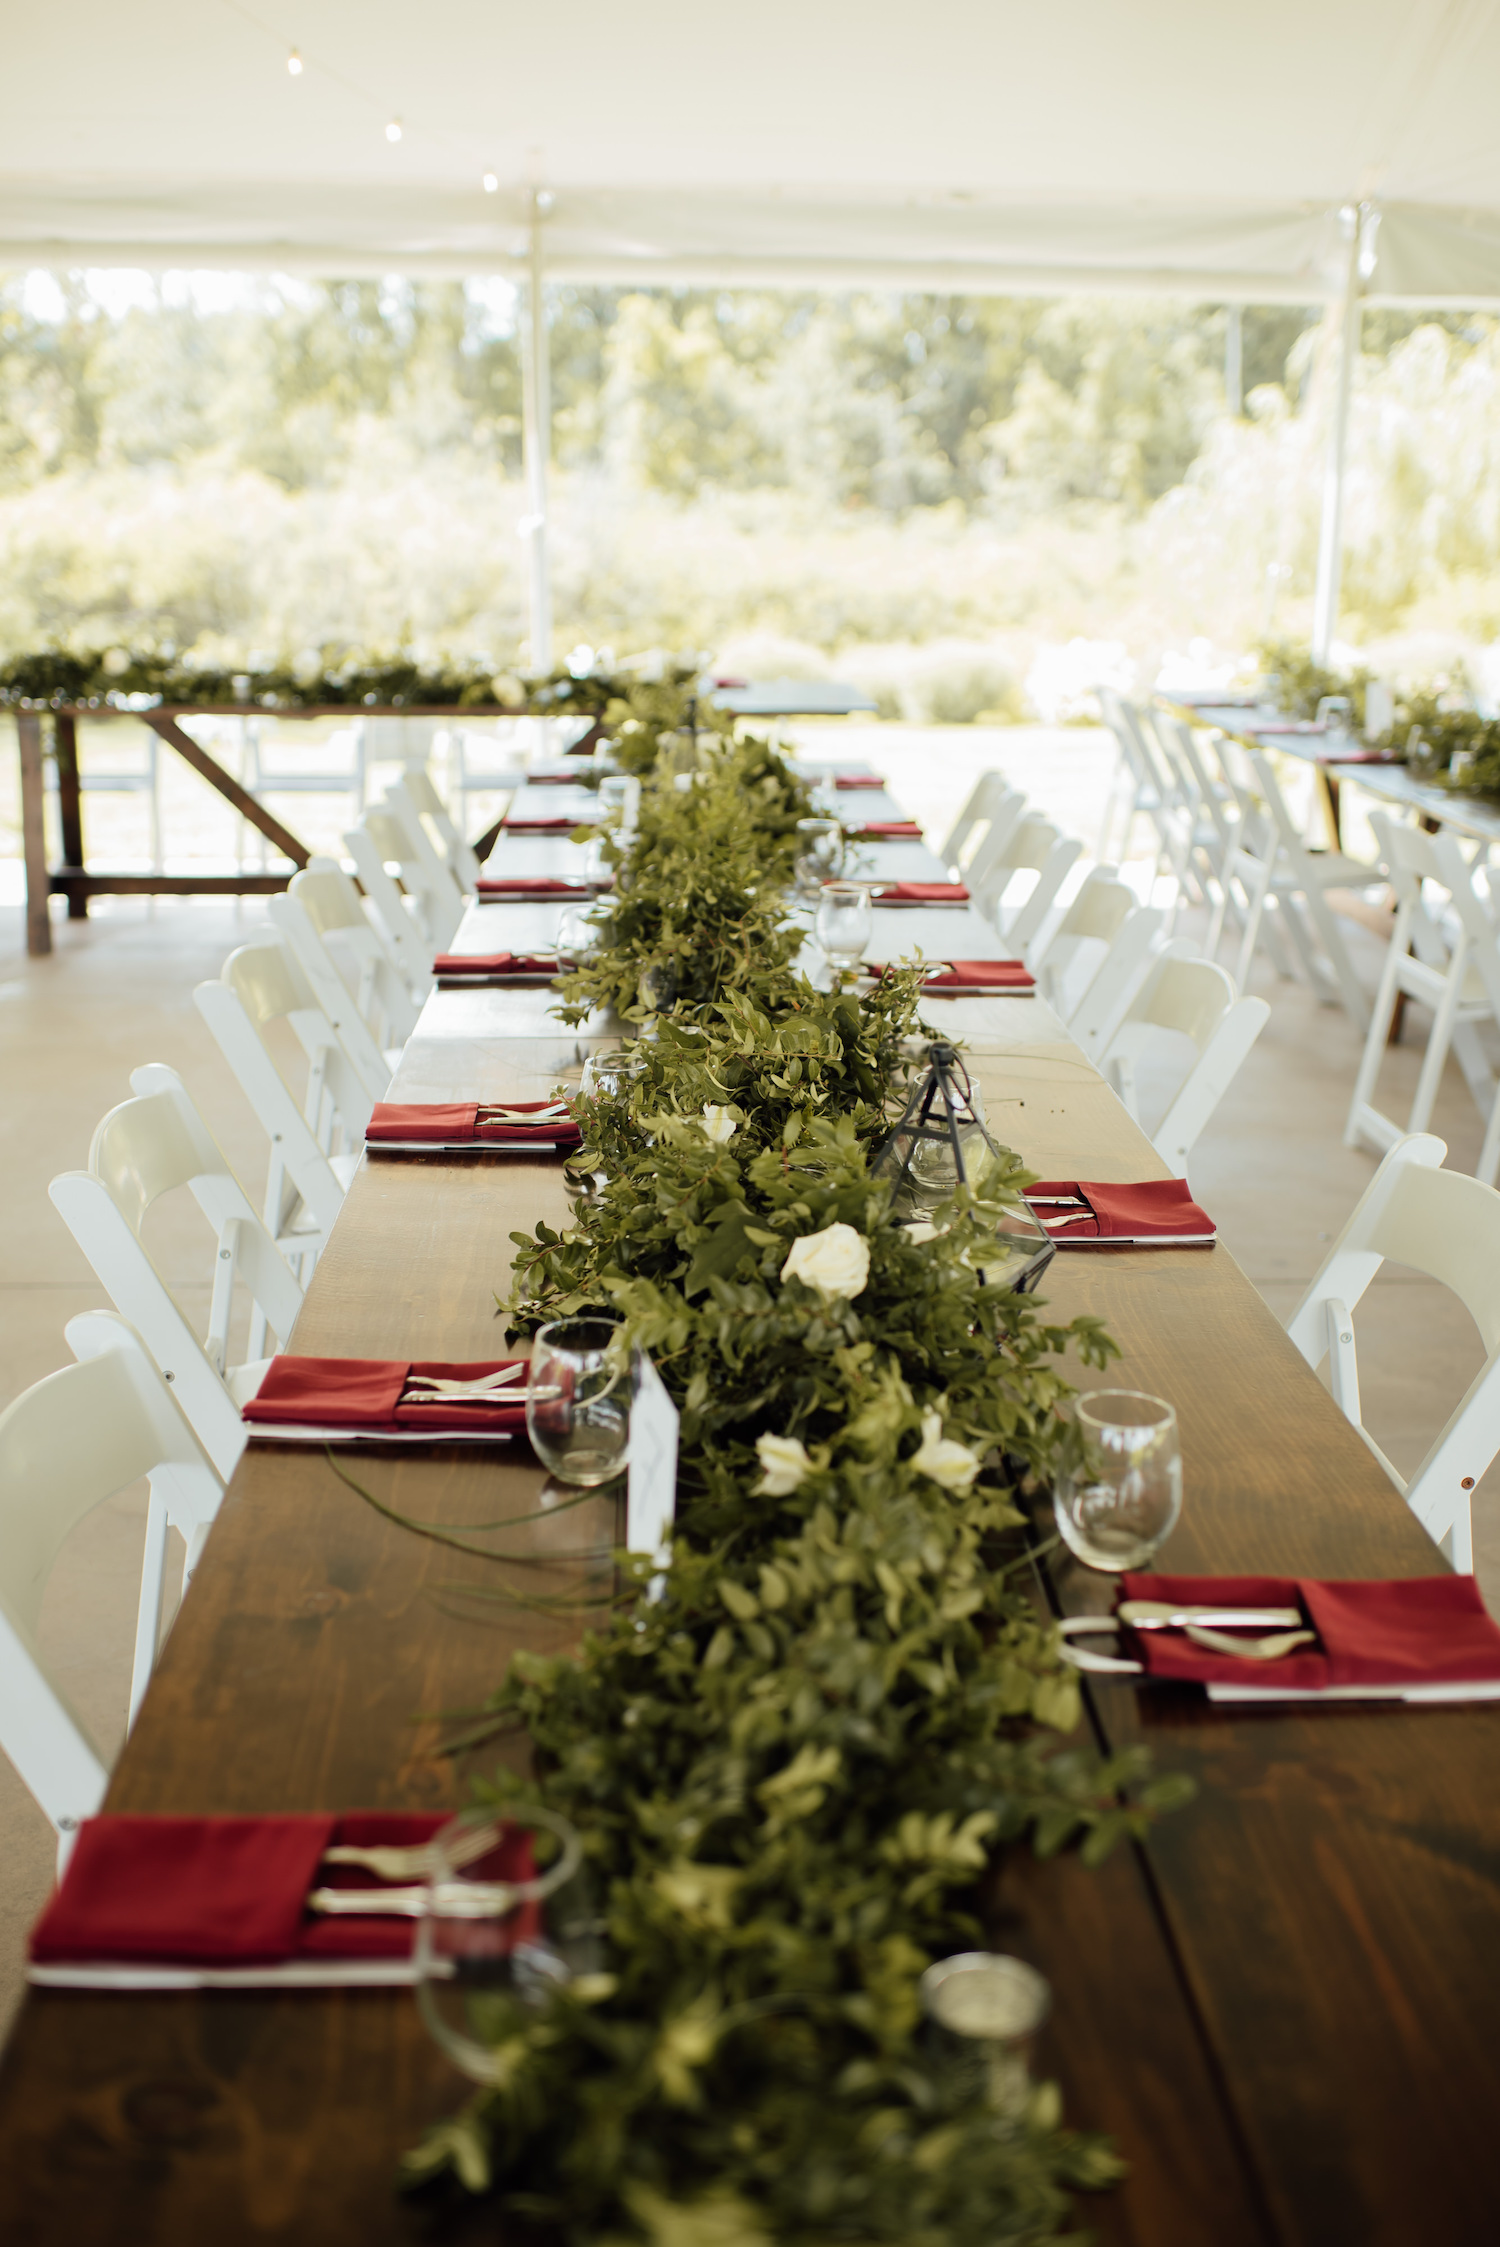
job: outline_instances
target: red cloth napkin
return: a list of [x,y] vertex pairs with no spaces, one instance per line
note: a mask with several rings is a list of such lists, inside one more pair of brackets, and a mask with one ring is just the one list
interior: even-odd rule
[[586,815],[572,815],[541,814],[537,815],[508,815],[502,823],[506,830],[518,830],[532,832],[557,832],[566,833],[580,825],[591,824]]
[[852,831],[857,838],[870,839],[921,839],[923,831],[917,822],[909,820],[889,820],[872,822]]
[[587,882],[544,877],[484,877],[476,884],[479,897],[542,898],[557,896],[587,896],[591,891]]
[[1068,1213],[1039,1206],[1036,1213],[1059,1246],[1083,1245],[1092,1240],[1152,1238],[1199,1234],[1210,1240],[1217,1231],[1214,1223],[1192,1199],[1186,1181],[1174,1178],[1120,1185],[1072,1181],[1043,1181],[1025,1189],[1027,1198],[1041,1202],[1043,1197],[1077,1195],[1089,1206],[1065,1226],[1052,1222]]
[[[924,989],[931,992],[959,994],[977,987],[987,991],[1010,992],[1024,995],[1035,988],[1035,979],[1023,962],[1014,960],[956,960],[939,964],[926,975]],[[870,963],[865,971],[877,978],[887,972],[886,966]]]
[[[480,1123],[478,1103],[378,1103],[374,1105],[365,1136],[367,1145],[419,1142],[443,1145],[461,1141],[571,1149],[582,1144],[582,1131],[569,1119],[536,1123]],[[538,1113],[551,1102],[504,1103],[517,1111]]]
[[1164,1601],[1183,1606],[1301,1607],[1319,1642],[1272,1664],[1216,1654],[1175,1631],[1128,1632],[1132,1648],[1152,1676],[1303,1691],[1362,1685],[1403,1686],[1500,1680],[1500,1630],[1488,1614],[1472,1576],[1450,1575],[1389,1581],[1168,1576],[1128,1571],[1120,1577],[1123,1598]]
[[530,771],[526,776],[527,784],[552,786],[577,784],[579,777],[579,771],[576,765],[573,769],[564,768]]
[[899,881],[873,891],[871,901],[875,904],[918,904],[925,903],[944,904],[961,903],[969,900],[970,893],[964,884],[957,882],[931,882]]
[[1318,751],[1316,760],[1320,765],[1379,765],[1403,763],[1405,759],[1393,752],[1371,749],[1353,749],[1344,751]]
[[461,1363],[434,1361],[394,1361],[278,1355],[273,1359],[256,1396],[242,1407],[242,1418],[249,1424],[308,1426],[373,1430],[411,1429],[512,1434],[525,1428],[524,1400],[501,1406],[467,1403],[461,1398],[434,1405],[401,1405],[399,1401],[411,1373],[468,1381],[521,1361],[515,1359]]
[[[375,1876],[354,1867],[320,1865],[325,1850],[334,1844],[411,1846],[427,1842],[446,1821],[446,1814],[359,1813],[234,1817],[106,1815],[84,1821],[61,1883],[31,1933],[29,1954],[36,1964],[155,1962],[163,1965],[254,1966],[311,1958],[407,1956],[417,1923],[406,1917],[329,1919],[304,1914],[304,1900],[313,1886],[376,1888]],[[483,1871],[516,1882],[535,1878],[532,1834],[526,1828],[510,1827]],[[501,1928],[505,1948],[541,1933],[541,1906],[534,1901],[523,1904]]]
[[834,788],[839,791],[882,788],[885,784],[881,776],[873,773],[844,773],[834,776]]
[[543,977],[550,980],[560,973],[557,957],[520,953],[502,952],[488,955],[458,955],[443,953],[436,956],[433,963],[433,975],[440,978],[473,978],[487,980],[528,980]]

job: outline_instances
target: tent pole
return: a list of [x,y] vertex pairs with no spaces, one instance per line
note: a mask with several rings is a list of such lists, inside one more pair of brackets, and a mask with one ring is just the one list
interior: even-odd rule
[[551,411],[549,348],[542,261],[542,219],[553,198],[546,191],[533,189],[530,199],[529,264],[527,316],[523,325],[523,445],[529,502],[528,533],[530,569],[530,659],[533,672],[549,672],[552,661],[552,632],[548,537],[548,474],[551,446]]
[[1243,333],[1242,308],[1238,303],[1226,307],[1225,356],[1225,387],[1227,412],[1238,420],[1243,414]]
[[1338,618],[1342,554],[1342,520],[1352,373],[1360,348],[1362,318],[1361,287],[1362,213],[1346,205],[1339,216],[1348,243],[1338,353],[1337,382],[1325,467],[1311,646],[1312,661],[1327,666]]

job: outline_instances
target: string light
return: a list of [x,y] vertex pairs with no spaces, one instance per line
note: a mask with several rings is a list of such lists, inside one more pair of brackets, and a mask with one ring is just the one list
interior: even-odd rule
[[298,50],[294,49],[289,52],[287,63],[288,74],[295,77],[302,75],[304,66]]
[[498,191],[499,183],[498,177],[492,172],[486,172],[483,176],[482,184],[484,191],[488,194],[493,194]]
[[385,127],[385,136],[390,143],[398,143],[402,138],[402,125],[399,118],[392,118]]

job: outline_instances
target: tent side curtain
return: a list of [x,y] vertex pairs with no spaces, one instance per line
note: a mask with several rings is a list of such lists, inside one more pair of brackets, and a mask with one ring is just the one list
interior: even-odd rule
[[[544,231],[547,272],[559,278],[629,285],[887,287],[1017,295],[1141,291],[1213,301],[1316,303],[1339,293],[1342,261],[1337,211],[1303,202],[1028,199],[858,191],[558,188]],[[520,270],[527,255],[527,204],[516,190],[485,199],[428,185],[345,187],[335,183],[134,183],[125,190],[86,178],[62,183],[0,182],[0,266],[244,267],[331,275],[362,272],[463,275]],[[1500,306],[1500,213],[1398,203],[1384,206],[1370,300]]]

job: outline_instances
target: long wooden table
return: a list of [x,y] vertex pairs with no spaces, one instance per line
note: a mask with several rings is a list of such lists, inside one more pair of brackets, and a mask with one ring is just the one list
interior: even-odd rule
[[[1036,1960],[1056,1994],[1042,2062],[1060,2078],[1070,2119],[1113,2132],[1131,2164],[1126,2184],[1080,2209],[1098,2238],[1125,2247],[1390,2247],[1495,2236],[1489,2147],[1500,2102],[1500,1722],[1492,1709],[1213,1708],[1191,1691],[1100,1683],[1090,1690],[1090,1727],[1106,1746],[1141,1741],[1201,1781],[1201,1798],[1096,1872],[1011,1851],[997,1885],[990,1939]],[[391,2192],[396,2156],[464,2094],[399,1992],[150,1998],[33,1992],[0,2063],[0,2236],[8,2242],[293,2242],[332,2247],[494,2238],[483,2207],[437,2217]],[[500,1573],[393,1526],[337,1481],[320,1454],[262,1448],[242,1460],[110,1791],[111,1809],[208,1812],[449,1803],[462,1796],[464,1771],[440,1756],[441,1713],[475,1705],[516,1647],[562,1644],[566,1625],[467,1597]],[[1223,1246],[1059,1254],[1043,1286],[1058,1315],[1102,1314],[1124,1351],[1110,1377],[1172,1398],[1181,1416],[1188,1497],[1165,1558],[1173,1569],[1401,1576],[1434,1572],[1442,1561]],[[314,1277],[295,1343],[305,1353],[470,1358],[494,1353],[500,1334],[491,1299],[510,1262],[509,1231],[565,1215],[555,1163],[438,1156],[364,1164]],[[1126,1180],[1161,1174],[1148,1142],[1040,1000],[930,1001],[932,1022],[967,1039],[993,1124],[1043,1176]],[[593,1038],[560,1028],[543,993],[463,990],[434,995],[402,1062],[397,1089],[413,1097],[533,1095],[575,1075]],[[381,1499],[425,1520],[479,1524],[532,1511],[542,1477],[526,1454],[434,1448],[355,1468]],[[605,1500],[506,1536],[536,1557],[507,1576],[533,1590],[598,1584],[611,1525]],[[885,915],[894,930],[939,921],[938,947],[977,957],[999,949],[976,915]],[[468,917],[463,948],[497,949],[517,907],[479,907]],[[1053,1578],[1062,1606],[1100,1605],[1106,1590],[1082,1571]]]

